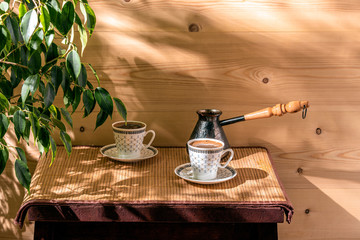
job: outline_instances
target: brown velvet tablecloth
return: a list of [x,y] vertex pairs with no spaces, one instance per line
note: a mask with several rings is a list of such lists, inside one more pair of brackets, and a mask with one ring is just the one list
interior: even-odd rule
[[64,147],[58,147],[57,157],[50,168],[50,157],[40,159],[32,178],[29,195],[26,195],[15,220],[21,227],[28,212],[29,220],[42,221],[118,221],[123,222],[156,221],[223,222],[283,222],[285,213],[286,219],[290,224],[293,208],[283,188],[273,167],[270,156],[265,148],[256,147],[234,148],[235,156],[229,165],[237,171],[237,176],[229,181],[213,185],[201,185],[187,182],[175,175],[174,168],[189,161],[185,148],[158,148],[158,156],[136,163],[124,163],[111,160],[101,155],[98,147],[74,147],[71,156],[67,155]]

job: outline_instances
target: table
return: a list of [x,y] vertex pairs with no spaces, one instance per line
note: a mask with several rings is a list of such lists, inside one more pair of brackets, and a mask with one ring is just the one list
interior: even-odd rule
[[158,148],[159,154],[153,158],[135,163],[125,163],[113,161],[101,155],[98,147],[84,147],[73,147],[72,155],[68,156],[64,148],[58,147],[57,158],[49,168],[51,157],[40,159],[33,175],[30,190],[30,194],[26,195],[15,219],[21,227],[27,214],[29,221],[35,221],[34,239],[180,239],[277,239],[277,223],[284,222],[284,216],[289,224],[293,213],[293,208],[274,169],[270,155],[265,148],[255,147],[234,148],[235,155],[230,164],[237,172],[237,176],[229,181],[214,185],[201,185],[187,182],[174,174],[174,168],[189,161],[185,148]]

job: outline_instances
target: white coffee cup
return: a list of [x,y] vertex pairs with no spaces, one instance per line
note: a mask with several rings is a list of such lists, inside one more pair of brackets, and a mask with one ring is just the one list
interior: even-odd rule
[[[146,124],[142,122],[138,121],[127,121],[125,125],[125,121],[120,121],[112,124],[116,147],[118,153],[118,157],[127,158],[135,158],[140,156],[143,149],[147,149],[153,141],[155,137],[155,131],[151,130],[146,131]],[[150,141],[145,145],[143,144],[144,138],[149,132],[153,135]]]
[[[193,175],[194,179],[205,180],[211,180],[216,178],[217,174],[218,168],[225,168],[233,158],[234,154],[233,150],[229,149],[223,150],[224,146],[223,142],[219,140],[210,138],[201,138],[197,139],[193,139],[188,141],[187,143],[191,165]],[[224,165],[220,163],[222,156],[228,152],[230,152],[230,156]]]

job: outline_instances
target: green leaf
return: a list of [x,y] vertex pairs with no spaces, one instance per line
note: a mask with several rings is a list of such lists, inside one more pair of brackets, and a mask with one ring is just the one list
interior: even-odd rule
[[5,114],[1,113],[0,116],[0,138],[2,139],[6,133],[8,129],[9,123],[9,121]]
[[22,19],[24,15],[25,15],[27,11],[26,6],[22,1],[19,6],[19,18]]
[[24,140],[26,141],[27,145],[29,145],[29,141],[30,135],[31,125],[30,121],[26,121],[26,125],[25,130],[23,136]]
[[4,147],[8,146],[7,142],[3,139],[0,138],[0,144],[1,142],[4,146]]
[[102,110],[101,109],[97,116],[96,123],[96,125],[94,131],[105,122],[108,116],[109,115]]
[[20,35],[21,35],[18,21],[17,20],[13,15],[9,15],[6,19],[5,21],[7,29],[8,29],[13,43],[15,44],[13,45],[17,45],[18,41],[20,41]]
[[111,117],[112,117],[113,107],[113,102],[111,97],[107,90],[103,88],[99,87],[98,86],[95,90],[95,98],[100,107],[105,113]]
[[88,63],[88,65],[92,71],[96,79],[97,79],[98,85],[100,88],[100,81],[95,69],[93,68],[91,64]]
[[72,150],[72,145],[70,136],[65,132],[64,131],[60,131],[60,138],[63,143],[68,154],[69,156]]
[[46,153],[49,149],[50,143],[50,137],[49,139],[50,134],[48,130],[44,127],[43,127],[41,128],[40,128],[38,136],[38,140],[44,148]]
[[37,115],[36,117],[35,113],[31,113],[30,112],[29,117],[31,123],[31,127],[33,134],[34,140],[36,143],[36,139],[37,140],[40,127],[39,121]]
[[39,91],[43,97],[45,94],[45,83],[41,80],[40,79],[39,86]]
[[38,24],[38,17],[36,12],[37,11],[33,9],[29,11],[23,16],[23,17],[21,21],[20,28],[23,38],[26,44],[28,43]]
[[37,147],[40,153],[41,156],[45,151],[44,147],[43,146],[39,141],[38,139],[37,142]]
[[30,91],[30,81],[28,80],[30,76],[25,80],[25,81],[22,87],[21,92],[21,98],[23,106],[25,106],[25,103]]
[[35,74],[38,73],[41,67],[41,56],[39,52],[37,51],[35,51],[30,58],[29,62],[28,63],[29,70],[31,74]]
[[82,63],[81,66],[81,70],[80,74],[78,78],[78,82],[79,86],[83,87],[84,88],[86,87],[87,83],[87,72],[85,67]]
[[56,0],[50,0],[46,1],[46,7],[48,8],[51,22],[56,26],[57,24],[57,20],[59,16],[61,13],[58,1]]
[[19,147],[16,147],[16,150],[19,157],[21,161],[22,161],[27,164],[27,159],[25,153],[23,149]]
[[38,50],[44,38],[44,33],[42,29],[37,29],[34,33],[31,39],[30,40],[29,44],[30,48],[32,48],[34,50]]
[[80,87],[76,86],[74,88],[74,101],[72,103],[73,112],[71,113],[74,113],[77,108],[79,104],[81,99],[82,89]]
[[44,98],[44,102],[45,108],[46,109],[51,106],[55,98],[56,92],[55,94],[55,89],[52,83],[48,82],[50,83],[47,83],[45,90]]
[[14,115],[14,114],[17,110],[21,110],[22,109],[18,106],[14,105],[12,105],[9,110],[8,114],[9,116]]
[[39,75],[35,74],[37,75],[31,75],[24,81],[28,81],[30,83],[29,85],[29,89],[32,94],[34,94],[36,91],[39,85],[40,80]]
[[0,82],[0,92],[2,92],[5,96],[5,97],[9,99],[10,98],[13,96],[13,87],[11,83],[11,82],[5,79],[1,79]]
[[4,1],[5,2],[1,2],[0,5],[0,12],[4,13],[5,11],[6,13],[9,7],[9,4],[8,3]]
[[47,52],[46,55],[46,61],[47,63],[59,57],[58,48],[58,47],[55,43],[51,43],[50,47],[49,47]]
[[81,70],[81,65],[80,58],[78,54],[75,50],[71,50],[73,51],[69,52],[66,58],[66,66],[67,70],[73,78],[75,80],[79,77]]
[[22,79],[22,73],[21,68],[17,68],[16,66],[13,66],[11,70],[11,78],[10,76],[11,83],[13,88],[16,88]]
[[94,88],[92,84],[88,81],[87,80],[87,85],[89,89],[94,90]]
[[69,74],[67,70],[66,71],[66,67],[63,67],[62,70],[62,80],[61,84],[64,94],[68,91],[71,90],[70,87],[70,82],[71,82]]
[[5,110],[8,110],[10,105],[10,104],[7,98],[0,92],[0,110],[1,112]]
[[47,31],[45,35],[45,42],[47,48],[48,46],[48,49],[51,45],[53,41],[55,34],[54,30],[52,29],[48,31]]
[[40,80],[39,76],[37,74],[35,75],[31,75],[25,80],[21,90],[21,97],[23,105],[25,104],[26,99],[30,91],[33,95],[34,94],[39,86]]
[[90,6],[89,4],[85,3],[84,2],[84,6],[87,14],[87,27],[89,31],[89,37],[91,37],[95,27],[96,23],[96,17],[94,12]]
[[63,7],[60,15],[58,15],[56,26],[60,32],[63,36],[67,35],[74,23],[75,19],[75,11],[73,3],[70,1],[69,1],[65,3]]
[[47,109],[45,112],[44,109],[41,109],[39,110],[44,112],[42,113],[40,113],[40,118],[39,120],[43,125],[48,126],[50,121],[51,121],[50,116],[50,111]]
[[10,34],[6,27],[2,25],[0,25],[0,52],[2,51],[10,40]]
[[63,102],[65,106],[66,109],[69,108],[70,104],[71,105],[73,101],[73,93],[71,89],[69,90],[64,94],[63,98]]
[[41,71],[42,75],[47,74],[45,75],[46,77],[50,68],[51,70],[52,66],[54,66],[56,63],[56,61],[52,61],[54,62],[50,62],[44,65],[41,69]]
[[43,31],[46,33],[50,25],[50,21],[51,21],[49,13],[47,9],[45,9],[47,8],[43,6],[42,5],[40,10],[41,12],[40,17],[40,21],[43,28]]
[[41,52],[45,55],[47,53],[47,49],[48,49],[43,42],[42,44],[41,42],[40,48]]
[[22,135],[24,134],[25,128],[26,127],[25,114],[22,110],[19,110],[15,112],[13,117],[15,130]]
[[62,70],[60,67],[56,66],[54,66],[51,70],[51,81],[55,88],[56,93],[57,92],[59,87],[60,86],[63,79]]
[[62,123],[63,122],[55,118],[51,118],[51,120],[55,126],[59,129],[63,131],[66,131],[66,128],[65,125]]
[[53,105],[51,105],[48,109],[51,114],[52,117],[57,118],[58,118],[58,112],[56,111],[58,111],[56,107]]
[[9,153],[7,148],[5,147],[2,149],[0,149],[0,175],[3,172],[6,166],[7,161],[9,157]]
[[61,120],[62,116],[61,118],[61,113],[59,108],[54,106],[55,105],[50,106],[49,110],[50,109],[51,110],[53,106],[56,110],[56,117],[55,115],[53,116],[59,120]]
[[[11,43],[11,40],[7,46],[11,47],[9,49],[9,50],[12,49],[12,53],[9,55],[8,60],[12,62],[19,63],[21,62],[20,49],[17,45]],[[14,65],[13,64],[12,68],[15,67],[21,69],[23,68],[19,67],[18,67]],[[25,71],[27,70],[25,69],[24,69]]]
[[56,144],[53,138],[50,136],[50,145],[52,157],[51,161],[50,166],[52,165],[54,160],[55,160],[57,149]]
[[63,98],[63,102],[64,102],[66,108],[68,108],[72,103],[73,105],[74,99],[74,95],[75,95],[73,91],[72,91],[70,87],[64,94]]
[[27,164],[22,161],[18,159],[16,159],[15,164],[15,173],[17,178],[21,185],[27,189],[28,193],[30,193],[30,189],[31,175],[29,170]]
[[66,109],[62,108],[60,109],[61,113],[65,119],[66,122],[72,127],[73,127],[73,124],[72,119],[70,114]]
[[121,100],[117,98],[113,98],[117,109],[122,118],[126,121],[125,122],[127,121],[127,110],[124,104]]
[[75,21],[78,25],[78,30],[80,35],[80,39],[82,46],[81,53],[81,57],[83,54],[83,52],[87,44],[88,38],[87,33],[84,26],[81,21],[81,20],[77,14],[76,13]]
[[90,90],[88,89],[84,91],[83,96],[83,101],[85,109],[84,117],[88,116],[93,110],[96,104],[93,92]]
[[[22,46],[20,50],[21,63],[26,66],[27,66],[29,57],[29,52],[26,46]],[[23,72],[24,75],[27,72]]]
[[87,21],[87,14],[86,9],[84,5],[84,2],[80,2],[80,10],[84,18],[84,25]]

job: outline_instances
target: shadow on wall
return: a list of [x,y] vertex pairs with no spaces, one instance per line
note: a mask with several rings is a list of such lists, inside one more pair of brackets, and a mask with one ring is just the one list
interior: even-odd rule
[[[143,113],[167,112],[184,117],[184,129],[191,131],[196,117],[195,110],[202,108],[216,108],[226,111],[234,111],[242,113],[251,106],[266,107],[275,103],[291,100],[304,99],[312,101],[312,97],[319,94],[313,84],[323,84],[327,87],[330,80],[339,80],[332,72],[324,75],[321,66],[324,60],[343,53],[340,43],[342,39],[331,41],[328,33],[319,32],[323,29],[355,28],[346,20],[339,21],[326,10],[349,6],[332,2],[313,4],[296,4],[286,3],[270,5],[248,1],[233,3],[217,3],[217,7],[208,4],[196,4],[142,1],[119,2],[115,1],[94,3],[95,11],[99,17],[98,30],[90,41],[89,49],[96,49],[96,53],[89,51],[85,53],[86,60],[94,65],[105,84],[113,89],[113,93],[123,99],[128,108],[131,117],[136,118]],[[163,125],[164,131],[168,133],[165,142],[185,142],[188,134],[171,135],[173,126]],[[149,125],[155,125],[160,120],[155,117],[150,120]],[[329,51],[329,47],[334,47],[337,40],[338,51]],[[189,28],[194,22],[196,27],[190,28],[199,32],[189,32]],[[262,82],[265,78],[270,80],[267,85]],[[319,14],[312,16],[308,13],[313,11]],[[321,80],[316,76],[321,71]],[[319,12],[319,8],[325,9]]]

